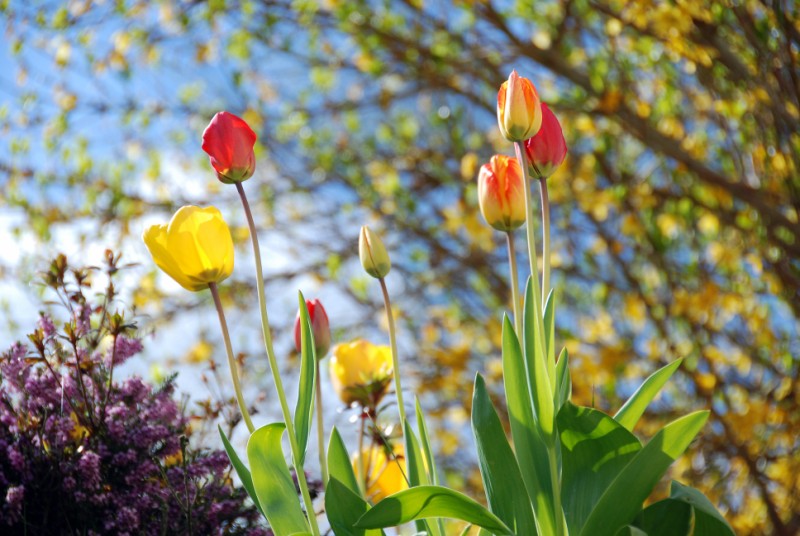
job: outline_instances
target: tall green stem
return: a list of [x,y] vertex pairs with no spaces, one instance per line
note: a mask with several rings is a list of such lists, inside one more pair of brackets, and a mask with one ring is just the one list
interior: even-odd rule
[[247,198],[241,183],[235,183],[246,215],[250,232],[256,268],[256,281],[259,303],[263,337],[271,371],[280,403],[283,417],[289,438],[292,454],[292,460],[312,531],[315,536],[320,534],[313,504],[310,496],[303,466],[301,462],[301,455],[293,423],[282,382],[273,346],[266,305],[260,249],[255,225]]
[[550,291],[550,269],[551,265],[550,256],[551,249],[550,230],[550,205],[546,179],[543,177],[539,177],[539,181],[542,209],[543,235],[543,263],[542,286],[542,291],[543,305]]
[[328,477],[327,459],[324,446],[325,437],[323,420],[324,416],[323,405],[323,398],[320,377],[320,368],[319,359],[316,360],[316,397],[317,419],[317,430],[320,468],[322,477],[323,485],[327,485]]
[[522,305],[520,301],[519,291],[518,274],[516,255],[515,244],[513,235],[513,231],[507,231],[507,246],[509,258],[511,288],[514,314],[514,325],[518,337],[522,337]]
[[401,429],[405,428],[406,417],[401,384],[397,346],[394,319],[390,299],[384,277],[379,279],[381,285],[387,317],[393,363],[393,375],[395,382],[395,387],[399,412],[401,423]]
[[209,288],[211,292],[219,318],[220,325],[226,349],[227,357],[236,398],[241,413],[249,432],[254,433],[254,426],[246,406],[243,396],[238,373],[237,365],[234,356],[223,308],[216,283],[209,283]]

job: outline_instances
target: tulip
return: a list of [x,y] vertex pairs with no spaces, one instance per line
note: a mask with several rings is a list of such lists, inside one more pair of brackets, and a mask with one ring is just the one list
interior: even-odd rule
[[[317,360],[325,357],[330,347],[331,341],[331,335],[328,317],[324,308],[319,299],[312,300],[306,300],[306,305],[308,310],[315,346]],[[297,351],[301,352],[301,321],[300,312],[298,311],[294,327],[295,344]]]
[[507,81],[503,83],[498,93],[497,110],[497,117],[500,130],[504,137],[510,141],[517,142],[523,141],[535,135],[538,131],[542,122],[541,104],[535,87],[530,80],[520,76],[513,70]]
[[250,178],[255,170],[255,157],[253,148],[257,138],[255,133],[244,120],[228,112],[223,111],[216,114],[204,131],[202,139],[202,149],[209,155],[211,164],[215,170],[218,178],[222,182],[228,184],[242,182]]
[[[387,448],[381,444],[362,451],[362,456],[356,455],[353,460],[354,471],[359,474],[368,469],[366,496],[375,504],[388,496],[409,488],[400,464],[404,464],[404,448],[400,445],[395,446],[393,450],[395,456],[387,455]],[[361,470],[357,469],[357,464],[362,464]]]
[[385,394],[392,377],[393,368],[390,347],[374,345],[363,339],[359,339],[349,343],[341,344],[334,347],[329,366],[331,381],[334,390],[343,402],[347,404],[358,403],[366,407],[374,407]]
[[480,170],[478,180],[478,196],[481,213],[488,224],[498,230],[507,232],[516,229],[525,223],[525,190],[520,166],[516,159],[505,155],[494,155],[488,163],[483,165]]
[[370,275],[375,278],[381,279],[387,275],[391,268],[391,262],[386,249],[381,239],[371,230],[366,226],[362,226],[359,238],[359,254],[362,265],[365,271]]
[[159,267],[183,287],[191,291],[199,291],[207,288],[209,284],[221,282],[232,274],[234,263],[234,248],[230,231],[218,209],[213,207],[184,206],[177,211],[168,224],[150,226],[143,234],[143,239],[155,262]]
[[567,152],[567,147],[559,121],[546,104],[542,104],[542,122],[540,130],[536,135],[529,139],[524,144],[530,173],[533,177],[545,179],[552,175],[564,160]]

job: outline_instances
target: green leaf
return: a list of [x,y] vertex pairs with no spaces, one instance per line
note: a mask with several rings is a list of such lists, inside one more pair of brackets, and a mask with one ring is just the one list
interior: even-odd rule
[[556,412],[558,413],[565,403],[571,399],[572,388],[571,377],[569,367],[568,353],[566,348],[562,348],[556,367]]
[[552,441],[554,433],[554,402],[553,393],[548,375],[544,342],[536,333],[542,333],[543,329],[537,329],[542,323],[539,305],[533,290],[532,278],[529,277],[525,295],[524,310],[524,330],[525,361],[536,418],[545,439]]
[[555,342],[554,339],[555,333],[554,329],[555,317],[555,297],[554,295],[555,289],[551,289],[548,296],[545,304],[543,321],[545,337],[544,341],[547,360],[547,366],[548,374],[551,384],[551,390],[555,392],[556,388]]
[[299,499],[281,447],[281,438],[285,429],[285,423],[272,423],[256,430],[250,437],[247,447],[248,459],[251,469],[254,489],[272,530],[276,536],[286,536],[300,532],[306,532],[310,530],[305,516],[301,508]]
[[668,468],[686,449],[708,419],[708,410],[693,413],[678,419],[667,425],[655,435],[647,445],[642,448],[611,484],[599,500],[580,532],[584,536],[593,536],[614,535],[617,530],[630,523],[639,511],[642,504]]
[[671,484],[671,490],[670,499],[685,502],[691,505],[694,511],[694,536],[734,536],[735,534],[732,528],[711,502],[703,493],[696,489],[673,480]]
[[624,527],[617,532],[615,536],[649,536],[647,533],[636,527],[631,525],[627,525],[629,526]]
[[507,441],[504,429],[486,390],[484,379],[478,374],[475,380],[472,407],[472,427],[477,446],[481,474],[490,510],[498,516],[516,534],[535,535],[539,533],[529,497],[513,452]]
[[528,491],[529,496],[533,501],[536,517],[543,535],[556,534],[556,528],[554,514],[554,501],[548,461],[548,447],[533,416],[532,402],[527,380],[527,375],[518,338],[509,319],[506,315],[503,322],[502,339],[502,352],[504,385],[513,441],[520,471]]
[[562,500],[568,527],[571,534],[577,534],[608,487],[642,447],[638,439],[609,416],[600,411],[589,408],[577,406],[567,402],[558,415],[557,421],[561,442],[562,468]]
[[626,402],[615,415],[614,419],[627,429],[632,431],[638,421],[650,403],[669,379],[682,362],[682,358],[676,360],[660,369],[649,376],[637,390]]
[[[405,450],[406,456],[406,474],[410,487],[431,484],[428,474],[425,468],[425,457],[420,446],[419,441],[414,433],[408,420],[406,419],[404,427]],[[427,534],[434,532],[425,520],[416,520],[417,532],[424,532]],[[395,463],[391,461],[388,463]]]
[[[432,449],[430,445],[428,431],[418,398],[415,398],[415,407],[418,429],[420,434],[419,438],[425,459],[427,463],[428,473],[429,477],[428,482],[434,485],[439,485],[439,479],[435,460]],[[445,536],[445,531],[444,524],[442,519],[437,519],[436,525],[431,527],[434,536]]]
[[689,504],[671,499],[666,499],[652,504],[640,512],[636,519],[635,526],[650,536],[686,536],[692,534],[692,509]]
[[362,528],[355,527],[355,524],[362,515],[370,509],[367,502],[347,485],[343,483],[336,478],[331,476],[326,487],[325,498],[325,511],[332,530],[335,536],[370,536],[383,534],[383,530],[366,530]]
[[252,478],[250,471],[241,460],[219,424],[218,429],[225,449],[232,464],[243,485],[249,496],[254,502],[259,511],[264,515],[254,488]]
[[358,484],[350,459],[343,440],[336,427],[334,427],[331,433],[328,446],[327,458],[330,475],[330,478],[335,478],[352,492],[360,497],[361,493]]
[[294,417],[295,432],[297,439],[300,454],[299,467],[303,466],[307,449],[308,440],[312,424],[316,375],[316,361],[314,339],[306,303],[303,294],[299,292],[299,303],[301,334],[301,360],[299,386],[297,402]]
[[481,505],[463,494],[440,486],[418,486],[401,491],[384,499],[363,515],[356,524],[357,527],[368,528],[382,528],[400,525],[414,520],[441,517],[461,520],[481,527],[500,535],[513,535],[509,528],[496,516]]

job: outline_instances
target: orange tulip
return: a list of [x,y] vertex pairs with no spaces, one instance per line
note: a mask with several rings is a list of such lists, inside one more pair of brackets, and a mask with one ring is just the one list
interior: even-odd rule
[[507,232],[515,229],[525,223],[525,190],[520,166],[516,159],[503,155],[494,155],[489,163],[482,166],[479,173],[478,182],[478,196],[481,213],[488,224],[498,230]]
[[532,82],[526,78],[520,76],[513,70],[507,81],[503,83],[498,93],[497,110],[498,124],[501,132],[506,139],[515,142],[523,141],[532,137],[539,131],[542,121],[541,103],[536,89]]

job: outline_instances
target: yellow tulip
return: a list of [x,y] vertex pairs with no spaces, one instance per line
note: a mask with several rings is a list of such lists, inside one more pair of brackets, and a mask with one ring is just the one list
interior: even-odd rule
[[347,404],[357,402],[366,407],[374,407],[386,392],[391,379],[393,369],[391,351],[389,347],[374,345],[363,339],[359,339],[348,343],[340,344],[334,347],[329,365],[331,381],[334,389],[340,398]]
[[394,449],[394,457],[387,455],[387,450],[385,446],[373,446],[363,451],[363,459],[357,455],[353,458],[353,465],[356,475],[367,473],[367,489],[366,496],[371,502],[376,503],[388,496],[408,488],[407,483],[400,465],[405,463],[403,446],[397,445]]
[[153,225],[144,232],[143,239],[155,262],[161,269],[187,290],[198,291],[205,289],[211,283],[218,283],[230,276],[234,266],[234,248],[230,231],[218,209],[213,207],[184,206],[178,210],[168,224]]

